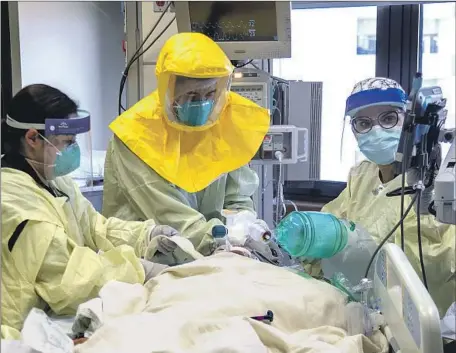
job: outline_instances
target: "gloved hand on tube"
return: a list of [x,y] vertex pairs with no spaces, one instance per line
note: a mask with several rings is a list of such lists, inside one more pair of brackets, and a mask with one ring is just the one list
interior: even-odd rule
[[269,227],[265,221],[260,219],[256,219],[254,222],[247,225],[247,231],[250,238],[257,241],[267,241],[271,239],[272,235],[272,233]]
[[245,244],[246,248],[252,251],[253,255],[257,257],[262,261],[271,263],[280,266],[291,266],[292,264],[291,257],[279,247],[277,243],[272,238],[272,233],[266,222],[258,218],[254,223],[249,226],[249,235]]
[[270,263],[278,265],[278,255],[277,250],[273,248],[276,244],[273,241],[267,242],[255,240],[250,237],[248,237],[244,245],[244,247],[250,251],[256,257],[261,261]]
[[269,240],[271,236],[271,232],[267,224],[262,219],[258,219],[256,213],[244,210],[239,212],[231,211],[225,211],[224,214],[226,218],[226,223],[228,230],[228,237],[233,239],[235,245],[242,245],[248,235],[255,240]]
[[167,268],[170,266],[155,263],[142,259],[140,259],[140,261],[143,266],[145,273],[145,283],[147,282],[158,275]]
[[161,236],[166,236],[160,238],[157,245],[157,250],[163,254],[167,254],[171,253],[177,249],[177,245],[173,242],[166,238],[168,238],[179,235],[178,231],[171,227],[166,225],[156,225],[152,227],[152,228],[149,234],[148,245],[154,237]]

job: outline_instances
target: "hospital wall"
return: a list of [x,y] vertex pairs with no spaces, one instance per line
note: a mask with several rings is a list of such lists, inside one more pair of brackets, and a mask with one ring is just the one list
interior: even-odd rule
[[125,60],[122,48],[122,41],[124,37],[123,18],[120,2],[19,2],[19,21],[22,85],[41,83],[52,85],[62,90],[78,102],[81,108],[90,111],[92,119],[92,144],[94,150],[105,150],[111,135],[108,125],[117,115],[118,87]]

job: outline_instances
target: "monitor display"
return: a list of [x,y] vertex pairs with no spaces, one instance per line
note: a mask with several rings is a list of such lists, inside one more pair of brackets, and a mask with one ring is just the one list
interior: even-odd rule
[[188,1],[191,31],[205,34],[217,42],[221,42],[278,41],[278,36],[276,8],[276,3],[273,1]]

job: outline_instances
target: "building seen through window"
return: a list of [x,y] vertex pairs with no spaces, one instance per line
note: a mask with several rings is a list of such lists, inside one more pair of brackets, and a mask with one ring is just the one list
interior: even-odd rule
[[376,18],[358,18],[357,23],[357,55],[369,55],[376,54]]
[[440,19],[433,18],[431,19],[423,19],[423,34],[422,43],[423,53],[428,53],[437,54],[439,50],[439,29]]

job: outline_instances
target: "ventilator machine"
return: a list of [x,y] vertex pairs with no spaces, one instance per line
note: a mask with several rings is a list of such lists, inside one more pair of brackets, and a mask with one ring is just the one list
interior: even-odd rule
[[[455,176],[455,129],[445,129],[445,122],[447,117],[446,102],[442,90],[439,86],[422,87],[422,73],[417,73],[414,79],[411,92],[409,96],[406,117],[403,124],[401,137],[396,156],[396,170],[399,175],[405,170],[415,168],[421,171],[422,177],[418,184],[404,189],[408,191],[429,187],[434,183],[434,199],[429,208],[429,212],[435,216],[439,222],[450,224],[456,224],[456,199]],[[440,143],[451,143],[449,151],[443,162],[440,163],[441,154]]]
[[[260,187],[254,198],[259,217],[265,220],[272,228],[283,215],[284,202],[281,189],[287,172],[291,172],[293,167],[305,170],[305,166],[309,164],[309,132],[311,122],[315,120],[321,121],[321,110],[312,111],[300,110],[290,99],[291,90],[304,93],[309,86],[321,85],[321,83],[296,82],[290,86],[290,82],[279,79],[260,69],[243,67],[235,70],[232,83],[231,90],[255,102],[270,111],[271,117],[271,125],[258,152],[251,162],[251,167],[256,171],[260,178]],[[310,95],[303,95],[303,100],[310,105],[315,105]],[[273,179],[277,180],[276,185],[275,199],[274,200]],[[307,180],[310,175],[300,177]]]
[[[456,224],[456,180],[455,176],[456,154],[456,148],[454,138],[454,130],[451,136],[453,140],[448,153],[441,166],[435,181],[434,196],[434,206],[437,220],[443,223]],[[448,137],[451,135],[448,132]]]

